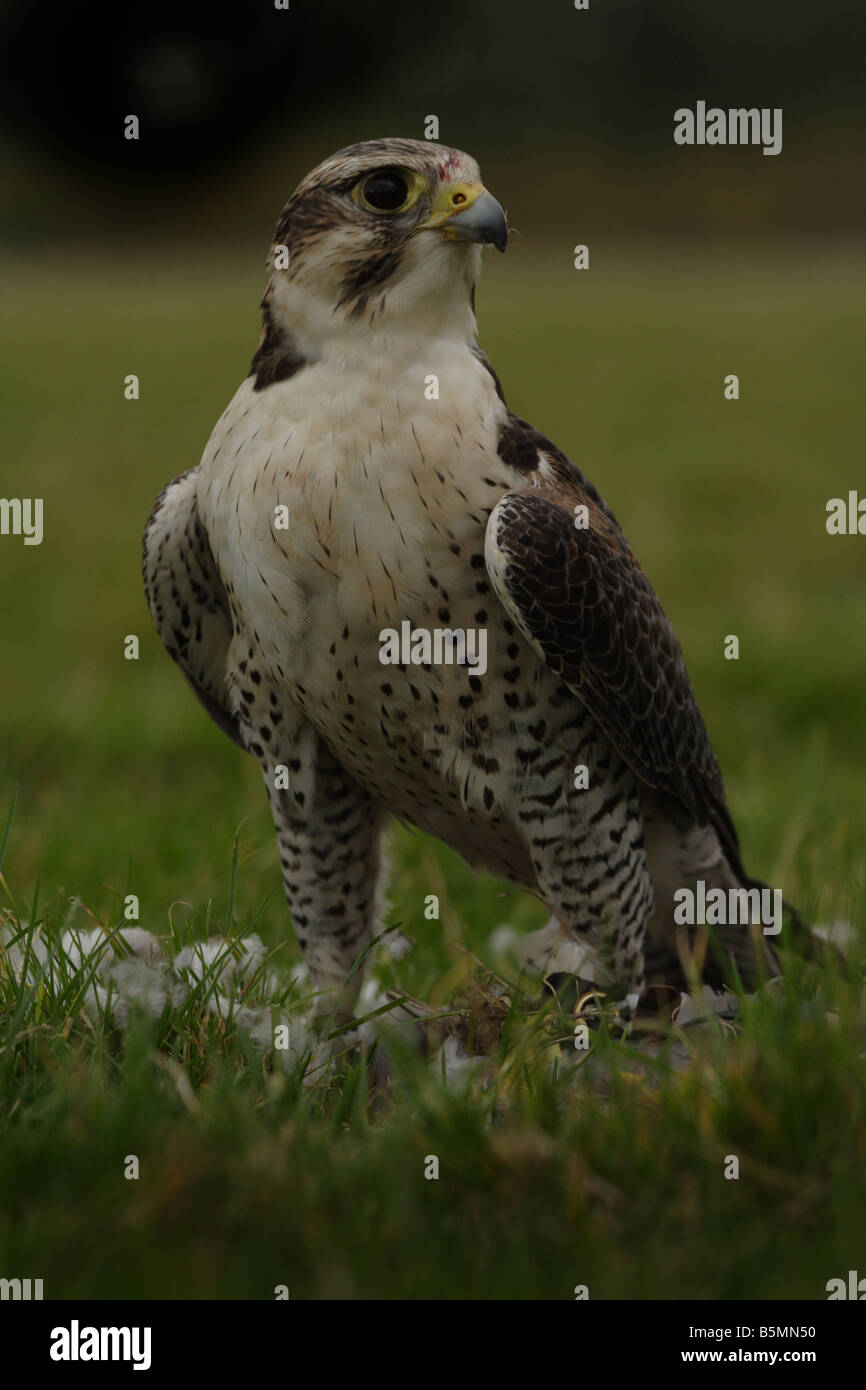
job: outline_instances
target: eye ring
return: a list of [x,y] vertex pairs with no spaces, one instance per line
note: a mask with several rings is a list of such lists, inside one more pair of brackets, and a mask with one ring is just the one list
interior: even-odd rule
[[410,194],[410,182],[400,169],[390,167],[373,171],[362,179],[357,188],[358,200],[366,209],[380,213],[395,213],[404,209]]

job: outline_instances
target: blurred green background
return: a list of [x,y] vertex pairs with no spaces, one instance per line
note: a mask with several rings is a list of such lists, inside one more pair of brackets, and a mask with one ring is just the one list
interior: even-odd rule
[[[245,373],[257,339],[264,258],[279,207],[308,168],[340,145],[385,133],[422,137],[426,115],[438,115],[441,140],[472,151],[515,228],[506,257],[487,256],[477,302],[481,342],[501,376],[510,404],[566,450],[610,502],[676,627],[724,774],[747,865],[815,918],[865,920],[866,538],[826,535],[826,501],[865,484],[863,107],[857,79],[863,7],[733,3],[701,8],[680,0],[621,0],[577,13],[570,4],[301,5],[154,6],[91,36],[71,10],[39,35],[40,11],[9,2],[0,13],[0,234],[2,495],[45,498],[44,544],[1,537],[0,811],[20,787],[4,875],[20,907],[40,882],[39,915],[56,924],[76,893],[105,921],[119,921],[122,894],[138,893],[145,927],[162,932],[173,903],[214,904],[214,926],[222,926],[233,835],[242,822],[235,926],[271,898],[256,928],[271,946],[291,935],[259,771],[210,724],[152,633],[139,577],[140,535],[154,497],[166,480],[196,463],[214,423]],[[502,921],[539,925],[541,909],[473,875],[453,854],[401,829],[396,840],[392,915],[419,940],[408,981],[428,993],[452,962],[444,938],[483,952],[488,933]],[[21,1259],[39,1254],[74,1189],[83,1223],[68,1232],[73,1244],[100,1207],[87,1176],[146,1108],[140,1065],[130,1107],[100,1140],[99,1108],[69,1130],[79,1176],[39,1173],[54,1195],[16,1248]],[[696,103],[784,108],[784,151],[774,159],[753,148],[675,148],[673,109]],[[193,1242],[175,1286],[162,1266],[127,1278],[126,1292],[252,1289],[228,1269],[232,1247],[198,1246],[169,1197],[164,1211],[168,1264]],[[486,1274],[466,1264],[463,1283],[430,1262],[411,1266],[412,1213],[401,1216],[408,1283],[431,1297],[495,1287],[529,1297],[554,1286],[551,1270],[511,1275],[492,1245]],[[802,1297],[844,1267],[844,1211],[820,1209],[834,1160],[827,1157],[817,1207],[827,1243],[814,1277],[803,1272],[810,1227],[770,1282],[784,1293],[786,1267]],[[717,1296],[764,1296],[768,1286],[757,1208],[744,1208],[742,1241],[706,1287]],[[364,1297],[364,1229],[345,1268],[337,1236],[307,1293]],[[669,1296],[693,1295],[704,1258],[679,1250],[657,1285]],[[619,1255],[600,1276],[607,1294],[640,1294],[646,1274]],[[354,1178],[383,1200],[363,1143],[352,1157]],[[421,915],[429,891],[442,893],[445,937]],[[804,1132],[788,1156],[799,1173],[818,1164]],[[141,115],[141,141],[122,140],[126,113]],[[61,1281],[70,1263],[57,1247],[45,1265]],[[590,245],[590,270],[572,269],[574,244]],[[125,635],[141,637],[140,660],[123,660]],[[723,660],[724,637],[740,636],[740,661]],[[330,1200],[309,1194],[310,1231]],[[124,400],[126,374],[140,376],[141,399]],[[740,400],[723,399],[726,374],[739,375]],[[387,1247],[374,1288],[389,1297]],[[838,1108],[847,1056],[840,1047],[834,1104]],[[613,1151],[598,1130],[599,1171]],[[715,1229],[728,1235],[729,1212],[719,1204]],[[33,1155],[17,1149],[22,1185]],[[638,1229],[620,1220],[624,1250]],[[756,1120],[756,1150],[772,1130]],[[70,1287],[93,1290],[84,1268]],[[519,1182],[510,1219],[521,1221]],[[736,1085],[759,1084],[747,1068]]]

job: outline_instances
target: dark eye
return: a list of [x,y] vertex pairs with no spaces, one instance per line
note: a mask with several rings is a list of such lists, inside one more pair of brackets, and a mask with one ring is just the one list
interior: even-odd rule
[[395,211],[403,205],[408,195],[408,187],[406,179],[398,170],[386,169],[373,174],[364,181],[361,191],[365,202],[374,209],[384,211]]

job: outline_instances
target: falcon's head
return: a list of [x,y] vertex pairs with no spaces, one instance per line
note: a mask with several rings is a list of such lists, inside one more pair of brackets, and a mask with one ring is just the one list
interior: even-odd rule
[[428,141],[384,139],[352,145],[324,161],[299,184],[280,216],[269,258],[262,341],[253,366],[265,383],[290,374],[292,362],[343,353],[382,334],[396,339],[408,333],[453,332],[466,337],[474,336],[473,292],[480,266],[480,248],[486,242],[504,251],[508,232],[503,209],[481,183],[477,164],[468,154]]

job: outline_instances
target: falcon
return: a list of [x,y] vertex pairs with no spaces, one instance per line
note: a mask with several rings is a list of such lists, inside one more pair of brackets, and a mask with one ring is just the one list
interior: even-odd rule
[[[544,900],[551,924],[535,937],[565,948],[574,974],[633,999],[653,980],[674,984],[696,960],[710,983],[753,974],[771,948],[759,930],[733,925],[710,933],[676,926],[672,905],[678,889],[749,888],[717,764],[672,626],[612,512],[586,477],[552,442],[508,408],[498,377],[476,342],[475,291],[484,245],[506,250],[507,220],[468,154],[430,142],[382,138],[340,150],[304,178],[281,213],[267,263],[261,334],[248,375],[216,424],[199,465],[170,482],[157,499],[144,534],[142,577],[158,635],[221,730],[260,761],[275,823],[282,873],[294,928],[324,1011],[351,1018],[362,976],[355,963],[381,929],[386,872],[382,841],[391,815],[442,839],[474,867],[507,879]],[[452,659],[456,645],[421,644],[419,660],[383,661],[384,633],[485,634],[486,662]]]

